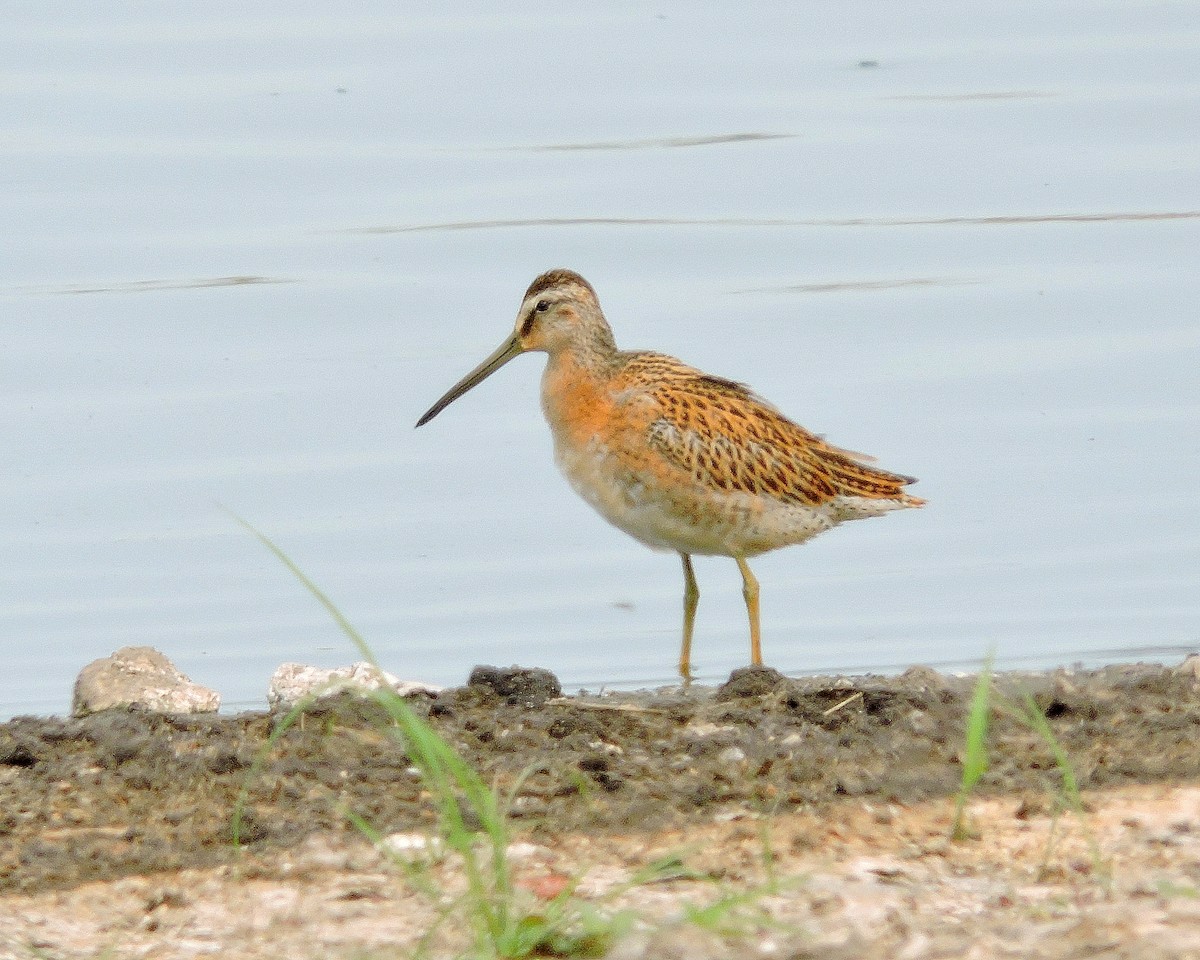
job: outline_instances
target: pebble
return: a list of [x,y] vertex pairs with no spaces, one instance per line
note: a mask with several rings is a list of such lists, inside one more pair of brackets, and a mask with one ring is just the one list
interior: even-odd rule
[[155,713],[172,714],[210,713],[219,710],[220,696],[216,691],[192,682],[162,653],[151,647],[123,647],[110,656],[91,662],[81,670],[75,682],[72,711],[76,717],[107,710],[136,708]]

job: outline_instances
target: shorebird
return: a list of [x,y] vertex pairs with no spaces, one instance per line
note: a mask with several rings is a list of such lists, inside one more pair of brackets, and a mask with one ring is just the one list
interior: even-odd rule
[[749,622],[751,664],[762,665],[758,583],[746,561],[759,554],[805,541],[841,522],[924,505],[902,489],[916,479],[876,468],[867,456],[839,448],[794,422],[742,384],[705,373],[665,354],[618,350],[594,289],[580,274],[558,268],[536,278],[523,296],[513,333],[491,355],[453,386],[416,422],[418,428],[518,355],[532,351],[549,354],[540,389],[543,412],[552,432],[557,464],[575,490],[610,523],[652,548],[679,552],[684,576],[683,626],[679,670],[684,680],[691,680],[691,645],[699,595],[691,555],[732,556],[740,569]]

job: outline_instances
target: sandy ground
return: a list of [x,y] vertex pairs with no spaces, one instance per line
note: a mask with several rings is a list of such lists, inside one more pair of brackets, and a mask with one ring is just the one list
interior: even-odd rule
[[[970,805],[971,839],[949,840],[971,681],[917,668],[899,677],[785,679],[768,671],[742,673],[720,688],[561,698],[544,675],[497,672],[413,706],[490,781],[514,793],[511,824],[521,907],[535,914],[572,881],[584,909],[626,920],[608,955],[620,958],[1200,957],[1200,689],[1195,659],[1175,668],[1132,665],[1097,671],[1001,676],[990,744],[990,768]],[[75,719],[21,718],[0,726],[0,957],[409,957],[427,933],[427,956],[454,957],[470,949],[469,926],[460,907],[436,922],[464,881],[456,858],[429,859],[419,875],[442,893],[441,903],[414,889],[402,870],[346,822],[349,809],[419,859],[434,817],[428,793],[374,704],[341,700],[314,709],[263,751],[279,716],[160,717],[120,712]],[[1083,791],[1083,814],[1062,810],[1061,774],[1048,744],[1007,708],[1030,691],[1066,750]],[[230,844],[232,811],[242,790],[249,806],[240,849]]]

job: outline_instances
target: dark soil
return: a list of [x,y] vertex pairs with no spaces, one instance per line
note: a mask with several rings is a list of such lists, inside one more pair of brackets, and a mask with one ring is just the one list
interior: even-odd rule
[[[566,833],[627,834],[708,824],[723,809],[772,813],[819,808],[849,796],[906,804],[952,793],[958,787],[965,722],[974,681],[915,667],[898,677],[788,679],[768,669],[737,671],[723,687],[561,698],[556,679],[546,672],[479,668],[468,686],[409,701],[448,742],[503,791],[521,782],[511,809],[516,831],[545,844]],[[283,715],[257,712],[231,716],[165,716],[113,711],[74,719],[18,718],[0,726],[0,890],[28,892],[163,870],[216,865],[234,860],[235,811],[244,790],[239,840],[257,853],[295,847],[315,832],[354,832],[345,813],[355,812],[384,834],[429,826],[434,818],[432,803],[382,710],[372,701],[343,697],[313,707],[267,746]],[[1021,691],[1031,692],[1069,756],[1081,788],[1200,779],[1200,695],[1192,659],[1179,668],[1135,664],[1096,671],[1001,676],[992,722],[991,765],[980,789],[984,794],[1056,787],[1062,777],[1047,743],[1016,717]]]

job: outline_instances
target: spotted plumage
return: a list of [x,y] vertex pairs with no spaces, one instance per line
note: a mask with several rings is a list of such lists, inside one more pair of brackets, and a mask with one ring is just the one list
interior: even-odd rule
[[745,559],[787,545],[800,543],[843,521],[921,505],[925,502],[903,491],[913,478],[875,468],[865,456],[834,446],[786,417],[742,384],[707,374],[661,353],[619,351],[591,284],[570,270],[553,270],[536,278],[525,293],[513,335],[483,363],[452,388],[418,422],[418,427],[521,352],[544,351],[549,357],[542,381],[542,407],[553,434],[557,463],[576,491],[611,523],[653,548],[676,550],[682,557],[685,577],[684,629],[679,671],[690,677],[690,647],[698,595],[690,558],[694,554],[728,555],[739,564],[750,621],[752,663],[761,663],[757,584]]

